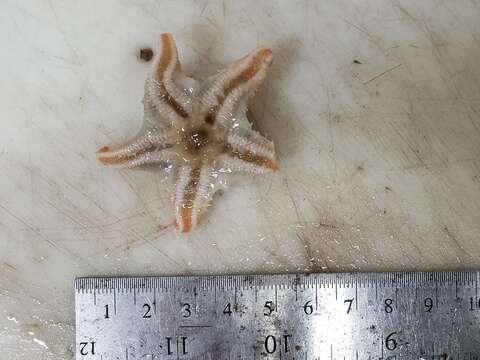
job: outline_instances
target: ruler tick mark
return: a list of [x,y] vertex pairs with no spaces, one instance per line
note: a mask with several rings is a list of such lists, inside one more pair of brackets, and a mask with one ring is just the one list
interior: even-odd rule
[[475,278],[475,302],[479,301],[478,300],[478,281],[476,276]]
[[384,338],[382,334],[381,339],[381,359],[383,360],[384,358],[384,347],[383,349],[384,342]]
[[195,286],[193,290],[194,296],[194,310],[196,314],[197,312],[197,294],[198,296],[197,291],[196,287]]
[[355,285],[355,309],[358,310],[358,286],[356,282]]
[[179,340],[177,336],[176,343],[176,348],[177,352],[176,350],[177,354],[177,360],[179,359],[179,344],[178,340]]
[[275,311],[278,311],[278,298],[277,287],[275,284]]
[[234,290],[234,311],[236,312],[238,311],[237,296],[237,287],[235,287]]
[[157,312],[157,308],[156,304],[157,306],[156,295],[156,290],[157,289],[153,288],[153,302],[152,304],[154,308],[154,313],[156,316]]
[[179,326],[179,328],[211,328],[214,326],[208,325],[183,325]]
[[458,300],[458,280],[456,276],[455,279],[455,299]]
[[398,309],[399,308],[398,303],[398,286],[396,282],[395,283],[395,305]]

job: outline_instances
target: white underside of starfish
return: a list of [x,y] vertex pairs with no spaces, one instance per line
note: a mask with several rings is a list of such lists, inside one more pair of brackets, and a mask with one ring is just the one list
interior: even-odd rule
[[175,169],[175,187],[172,198],[176,227],[183,232],[189,232],[196,226],[210,204],[220,175],[242,172],[257,174],[278,170],[273,142],[267,139],[252,129],[247,117],[247,102],[262,82],[272,61],[271,50],[264,48],[260,48],[232,64],[216,75],[201,83],[187,76],[182,72],[175,43],[170,34],[161,34],[160,39],[160,48],[154,59],[154,70],[151,78],[146,79],[144,101],[144,128],[131,142],[123,145],[103,147],[98,150],[99,160],[106,165],[128,168],[133,168],[156,165]]

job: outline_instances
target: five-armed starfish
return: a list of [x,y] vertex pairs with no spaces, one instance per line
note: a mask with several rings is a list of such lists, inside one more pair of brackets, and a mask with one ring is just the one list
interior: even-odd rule
[[226,173],[245,172],[255,174],[278,170],[273,143],[252,129],[247,117],[247,101],[265,78],[267,70],[272,62],[272,50],[260,48],[233,63],[221,72],[201,83],[187,76],[182,72],[175,43],[170,34],[161,34],[160,39],[160,48],[154,60],[154,75],[146,80],[144,100],[144,129],[130,142],[124,145],[111,147],[103,147],[98,150],[99,159],[103,164],[131,168],[152,165],[160,165],[164,168],[172,166],[175,170],[175,188],[172,198],[177,228],[183,232],[188,232],[194,228],[209,205],[216,188],[218,176]]

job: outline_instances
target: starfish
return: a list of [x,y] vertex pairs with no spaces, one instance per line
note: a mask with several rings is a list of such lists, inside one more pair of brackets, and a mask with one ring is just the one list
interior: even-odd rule
[[134,139],[126,144],[118,146],[104,146],[97,151],[99,159],[103,164],[125,168],[134,168],[150,166],[158,166],[164,170],[173,169],[175,178],[175,188],[172,194],[173,210],[177,229],[182,232],[189,232],[198,224],[200,219],[210,205],[214,194],[218,187],[221,176],[236,173],[260,174],[278,170],[273,142],[253,130],[250,122],[247,117],[247,102],[252,96],[266,77],[266,73],[272,62],[272,51],[266,48],[258,48],[210,78],[200,82],[184,74],[181,67],[176,46],[171,34],[165,33],[160,35],[159,50],[155,56],[153,74],[145,81],[144,106],[144,126]]

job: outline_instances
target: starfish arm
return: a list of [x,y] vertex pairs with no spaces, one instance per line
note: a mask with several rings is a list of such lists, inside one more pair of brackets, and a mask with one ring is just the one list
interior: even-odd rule
[[227,132],[226,136],[227,152],[221,155],[218,162],[218,166],[225,171],[240,172],[263,173],[270,171],[276,171],[278,167],[276,159],[275,150],[273,142],[264,137],[254,130],[239,130]]
[[159,129],[150,129],[152,130],[143,131],[133,140],[125,144],[116,146],[105,146],[97,150],[98,157],[101,162],[106,165],[122,165],[133,159],[139,155],[149,153],[155,150],[169,146],[166,131]]
[[214,172],[210,166],[201,166],[197,167],[187,166],[181,166],[178,171],[175,190],[173,194],[173,204],[176,226],[179,231],[186,233],[195,228],[203,214],[205,213],[209,206],[215,189],[214,185],[215,181]]
[[193,79],[186,77],[182,71],[175,42],[171,34],[165,33],[160,35],[159,48],[158,52],[154,60],[154,70],[152,78],[148,79],[145,84],[145,95],[144,102],[146,110],[156,109],[161,116],[165,117],[167,122],[177,121],[188,117],[193,105],[192,98],[192,94],[195,83]]
[[101,160],[105,165],[109,165],[118,168],[127,168],[129,169],[140,168],[157,165],[161,165],[166,168],[168,165],[173,164],[178,160],[178,154],[170,149],[161,149],[159,150],[149,151],[132,156],[119,159],[105,159]]
[[272,55],[271,50],[264,48],[259,48],[248,55],[232,64],[213,79],[209,80],[209,85],[203,90],[200,96],[200,102],[203,108],[203,111],[208,112],[207,121],[211,123],[218,121],[224,122],[233,118],[238,105],[245,101],[256,90],[266,77],[266,73],[272,62]]
[[166,91],[164,86],[158,81],[152,78],[148,78],[145,82],[144,91],[144,97],[143,101],[144,107],[144,121],[152,125],[159,125],[165,128],[171,127],[176,122],[180,122],[189,116],[186,110],[173,100],[172,96]]
[[216,167],[219,173],[227,174],[240,173],[247,173],[257,175],[264,174],[272,171],[271,169],[261,164],[243,159],[231,154],[222,154],[217,158],[216,163]]

